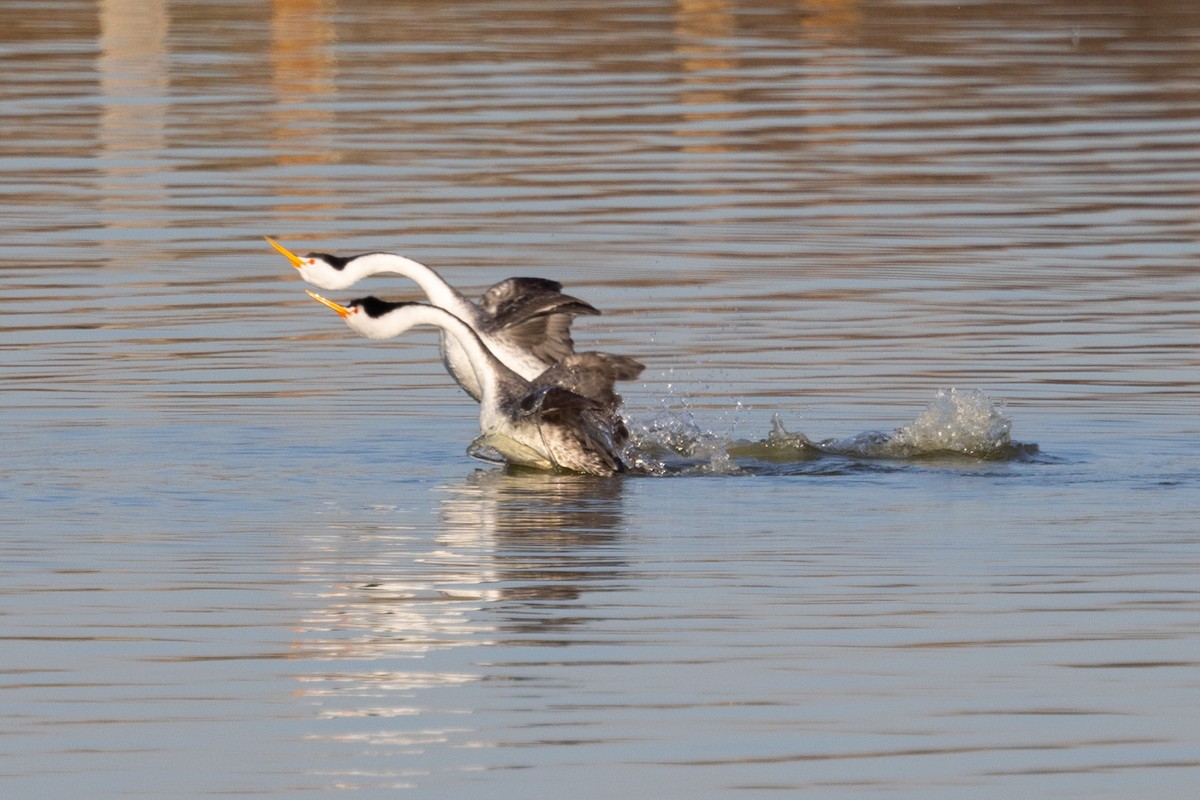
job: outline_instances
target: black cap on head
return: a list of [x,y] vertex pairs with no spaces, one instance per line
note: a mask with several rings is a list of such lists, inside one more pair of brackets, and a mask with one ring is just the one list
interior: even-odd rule
[[410,302],[396,302],[383,300],[373,296],[355,299],[348,304],[349,308],[355,306],[360,308],[369,316],[373,318],[378,318],[398,308],[414,304]]
[[341,271],[354,257],[342,257],[331,254],[319,252],[310,252],[304,257],[307,259],[319,259],[328,263],[336,270]]

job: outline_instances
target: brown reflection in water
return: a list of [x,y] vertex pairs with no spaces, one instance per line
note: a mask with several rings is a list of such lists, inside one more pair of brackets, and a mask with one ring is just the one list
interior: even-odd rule
[[864,18],[861,0],[797,0],[797,6],[801,13],[801,23],[806,39],[825,44],[852,44],[858,37]]
[[[859,96],[857,92],[848,92],[842,87],[851,86],[862,77],[863,66],[860,62],[861,56],[843,49],[856,45],[864,17],[858,0],[799,0],[798,5],[801,12],[799,35],[816,71],[823,76],[823,90],[807,94],[804,106],[812,118],[844,119],[853,109],[846,98]],[[811,123],[805,126],[809,137],[820,143],[837,143],[840,147],[853,142],[861,131],[858,125],[824,123],[815,125]]]
[[[736,34],[736,24],[730,3],[725,0],[677,0],[675,12],[676,53],[682,70],[681,104],[687,109],[682,115],[682,121],[689,124],[674,131],[684,142],[682,149],[687,152],[725,152],[731,148],[719,141],[720,131],[717,126],[703,126],[704,122],[735,117],[734,98],[728,88],[737,80],[731,73],[737,68],[736,52],[727,42]],[[698,127],[689,123],[701,123]]]
[[271,31],[271,50],[272,78],[277,97],[281,103],[298,103],[313,95],[328,96],[334,94],[337,62],[332,47],[336,40],[333,18],[337,10],[336,0],[275,0],[272,4]]
[[103,226],[110,230],[156,228],[163,224],[151,212],[166,205],[167,195],[160,158],[167,150],[166,121],[169,88],[167,38],[169,18],[165,0],[102,0],[99,7],[99,54],[96,65],[103,104],[98,128],[100,179],[97,188]]
[[[270,52],[271,84],[276,100],[271,109],[271,147],[276,165],[283,167],[340,163],[342,156],[334,137],[336,119],[330,104],[337,95],[337,57],[334,49],[336,34],[333,22],[337,7],[337,0],[275,0],[272,4]],[[330,193],[325,178],[300,172],[279,182],[274,188],[281,201],[275,208],[292,219],[300,211],[300,218],[312,221],[327,221],[343,204],[336,193]]]

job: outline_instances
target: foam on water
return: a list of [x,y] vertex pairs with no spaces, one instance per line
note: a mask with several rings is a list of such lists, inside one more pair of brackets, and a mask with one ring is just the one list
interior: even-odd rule
[[987,457],[996,453],[1006,453],[1012,446],[1011,434],[1012,422],[991,399],[987,394],[978,389],[957,390],[953,389],[938,391],[929,406],[909,425],[896,430],[888,442],[889,454],[893,457],[909,457],[922,454],[951,453]]
[[[911,423],[888,433],[871,431],[843,439],[829,439],[814,443],[801,434],[792,434],[785,429],[777,415],[766,443],[777,446],[796,447],[800,444],[811,446],[824,453],[866,458],[911,459],[935,456],[955,455],[986,459],[1005,460],[1036,452],[1036,445],[1014,443],[1011,438],[1012,422],[986,393],[978,389],[952,389],[938,391],[925,410]],[[795,437],[802,437],[803,442],[797,442]]]
[[732,439],[730,435],[705,428],[698,424],[686,398],[673,394],[663,400],[661,410],[649,419],[627,418],[626,422],[631,434],[631,442],[623,455],[635,472],[654,475],[681,474],[736,474],[742,471],[731,455]]
[[991,460],[1016,460],[1037,453],[1037,445],[1013,442],[1011,438],[1012,421],[1001,411],[1001,406],[980,389],[939,389],[925,410],[910,423],[891,432],[868,431],[846,438],[813,439],[804,433],[787,430],[777,412],[773,417],[771,430],[761,441],[733,440],[731,436],[701,427],[685,403],[681,410],[671,407],[650,420],[629,422],[633,438],[633,461],[642,471],[654,474],[735,474],[755,472],[754,462],[796,463],[836,456],[854,459],[916,460],[937,457],[952,457]]

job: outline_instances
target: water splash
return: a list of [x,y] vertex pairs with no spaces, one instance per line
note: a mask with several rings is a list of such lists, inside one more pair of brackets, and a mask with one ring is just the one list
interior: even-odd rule
[[[735,440],[732,432],[744,407],[737,403],[733,420],[726,414],[727,431],[712,430],[699,424],[686,398],[673,393],[661,400],[659,411],[645,415],[626,415],[631,438],[621,454],[631,473],[656,476],[723,475],[755,474],[764,471],[764,464],[791,465],[840,458],[843,470],[847,459],[860,466],[872,461],[910,461],[935,458],[952,458],[993,461],[1023,460],[1038,453],[1038,445],[1015,442],[1011,439],[1012,422],[1004,413],[1001,406],[980,389],[940,389],[926,408],[910,423],[891,432],[869,431],[845,438],[812,439],[804,433],[787,430],[778,412],[773,415],[771,430],[763,440]],[[470,456],[499,463],[509,462],[503,440],[481,435],[468,450]]]
[[755,463],[794,464],[837,456],[858,460],[914,460],[943,457],[1004,461],[1025,458],[1038,452],[1037,445],[1011,441],[1012,421],[1002,412],[1002,407],[980,389],[950,389],[938,391],[925,410],[910,423],[891,432],[869,431],[846,438],[815,440],[802,432],[787,431],[778,413],[773,416],[772,427],[764,440],[734,440],[731,435],[700,427],[687,404],[665,404],[662,412],[647,421],[631,422],[633,464],[649,466],[644,471],[653,474],[743,474],[756,471]]
[[626,461],[636,471],[654,475],[679,474],[738,474],[741,470],[731,455],[732,435],[718,432],[699,426],[686,399],[672,391],[662,402],[659,412],[648,418],[629,417],[626,421],[631,434],[631,442],[625,453]]
[[815,442],[803,434],[786,431],[777,413],[773,420],[773,429],[762,444],[778,458],[788,453],[797,458],[814,458],[823,454],[876,459],[915,459],[946,456],[962,456],[987,460],[1013,460],[1037,453],[1037,445],[1014,442],[1011,438],[1012,421],[1003,412],[1001,406],[980,389],[951,389],[938,391],[927,407],[913,422],[890,433],[871,431],[843,439],[828,439]]
[[895,431],[888,444],[895,457],[910,457],[931,453],[954,453],[988,458],[998,454],[1003,458],[1012,448],[1011,432],[1012,422],[983,391],[976,389],[961,390],[939,390],[925,411],[912,423]]

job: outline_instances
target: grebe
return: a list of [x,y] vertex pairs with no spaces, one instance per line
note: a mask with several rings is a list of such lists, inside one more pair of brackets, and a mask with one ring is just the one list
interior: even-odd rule
[[[525,379],[503,364],[488,348],[472,328],[444,309],[421,303],[396,303],[369,297],[355,300],[344,306],[310,291],[308,295],[338,313],[353,331],[369,338],[391,338],[419,325],[433,325],[459,344],[480,386],[480,425],[482,433],[469,450],[474,456],[484,449],[494,450],[510,463],[543,469],[559,469],[604,476],[627,470],[621,454],[629,434],[616,408],[553,383]],[[586,381],[603,386],[611,394],[614,372],[601,369],[602,360],[583,371]]]
[[[531,380],[572,353],[575,349],[569,330],[574,317],[580,315],[599,315],[600,311],[582,300],[563,294],[561,284],[548,279],[519,277],[506,279],[487,289],[477,304],[456,290],[428,266],[396,254],[378,252],[346,257],[320,253],[297,256],[269,237],[264,238],[297,269],[304,280],[322,289],[333,290],[346,288],[371,275],[382,273],[398,274],[415,281],[433,306],[446,310],[470,326],[493,354],[503,363],[522,377]],[[457,383],[475,399],[480,399],[480,381],[473,373],[468,359],[455,338],[442,335],[441,340],[442,360]]]

